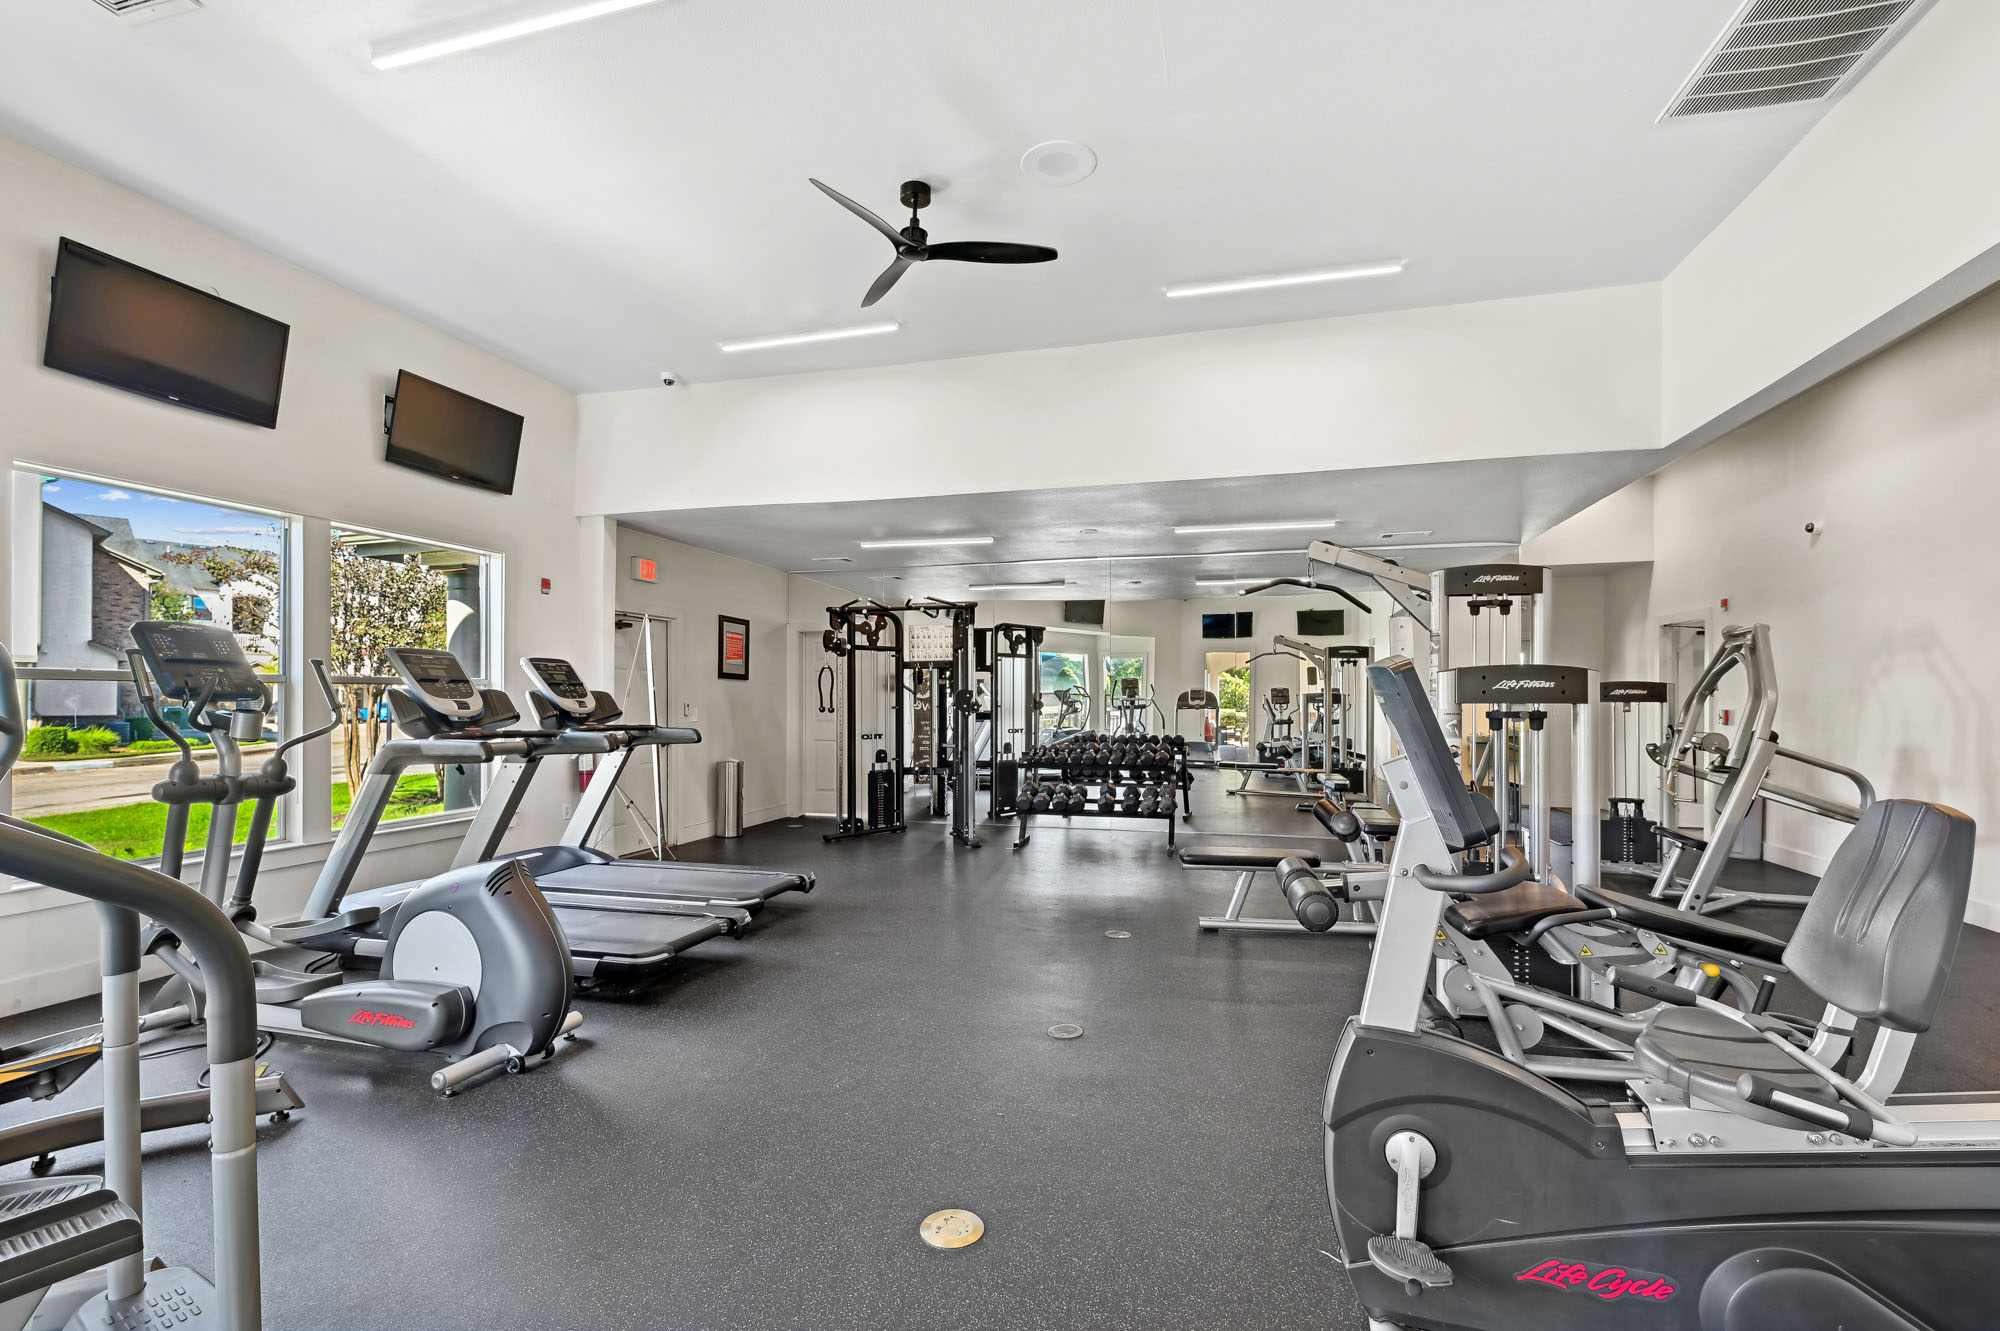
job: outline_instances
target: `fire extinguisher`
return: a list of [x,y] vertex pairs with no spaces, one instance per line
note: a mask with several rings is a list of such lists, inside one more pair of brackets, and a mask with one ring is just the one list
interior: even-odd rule
[[888,761],[886,750],[878,749],[872,766],[868,774],[868,793],[869,825],[871,829],[881,829],[893,825],[895,773]]

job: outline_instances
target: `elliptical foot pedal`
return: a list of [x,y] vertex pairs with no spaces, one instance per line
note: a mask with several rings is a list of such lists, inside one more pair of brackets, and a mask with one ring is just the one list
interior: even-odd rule
[[1453,1271],[1432,1250],[1427,1244],[1418,1239],[1389,1236],[1374,1236],[1367,1241],[1367,1252],[1371,1263],[1384,1274],[1407,1285],[1413,1284],[1427,1288],[1443,1288],[1453,1284]]

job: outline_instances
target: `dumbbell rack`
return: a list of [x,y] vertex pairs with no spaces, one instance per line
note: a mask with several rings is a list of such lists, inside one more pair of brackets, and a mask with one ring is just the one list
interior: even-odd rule
[[[1012,847],[1017,850],[1029,843],[1031,819],[1042,817],[1094,817],[1159,821],[1166,823],[1168,848],[1176,844],[1176,819],[1191,816],[1190,793],[1192,778],[1185,751],[1175,751],[1167,765],[1108,765],[1094,760],[1041,758],[1021,763],[1022,779],[1054,780],[1090,788],[1092,795],[1085,809],[1035,810],[1025,801],[1016,814],[1017,835]],[[1163,807],[1149,813],[1116,805],[1104,806],[1099,800],[1106,786],[1121,791],[1125,786],[1145,782],[1164,787],[1169,795]]]

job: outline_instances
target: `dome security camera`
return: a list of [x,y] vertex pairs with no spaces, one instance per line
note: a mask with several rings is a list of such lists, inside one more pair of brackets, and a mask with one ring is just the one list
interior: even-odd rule
[[679,376],[671,370],[661,370],[659,378],[662,387],[674,387],[678,382]]

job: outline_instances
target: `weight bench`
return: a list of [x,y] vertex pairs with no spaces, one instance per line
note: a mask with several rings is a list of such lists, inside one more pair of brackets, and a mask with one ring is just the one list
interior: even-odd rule
[[[1217,770],[1236,771],[1240,774],[1239,786],[1224,792],[1232,796],[1279,796],[1293,799],[1301,795],[1311,796],[1315,793],[1307,787],[1307,777],[1322,775],[1310,769],[1290,766],[1278,763],[1225,761],[1215,763]],[[1296,787],[1292,789],[1273,789],[1251,788],[1252,777],[1261,774],[1290,777]]]
[[[1308,848],[1263,846],[1197,845],[1182,848],[1178,853],[1185,868],[1234,870],[1237,876],[1231,898],[1223,916],[1199,916],[1198,927],[1206,932],[1375,933],[1373,918],[1339,920],[1339,902],[1347,901],[1371,913],[1379,892],[1363,898],[1351,893],[1349,879],[1386,877],[1387,865],[1364,860],[1322,865],[1320,854]],[[1251,887],[1259,873],[1271,872],[1292,911],[1295,918],[1244,918],[1242,914]],[[1318,800],[1309,808],[1329,834],[1346,844],[1361,836],[1358,820],[1329,799]]]

